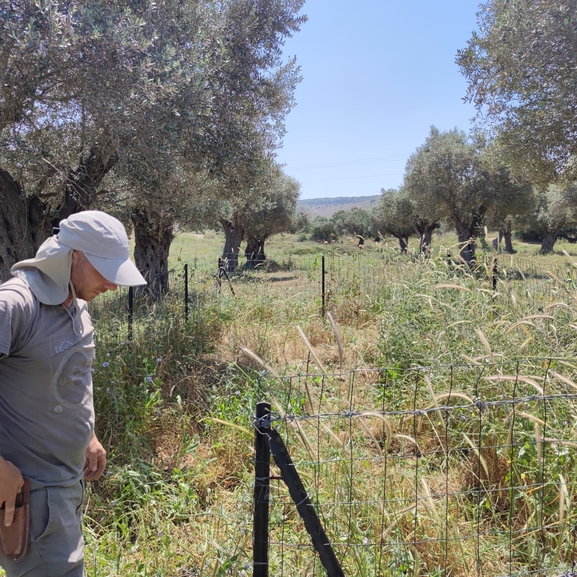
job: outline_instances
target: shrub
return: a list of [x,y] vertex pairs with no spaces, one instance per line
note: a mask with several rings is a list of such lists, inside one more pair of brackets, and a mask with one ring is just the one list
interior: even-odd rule
[[337,232],[336,234],[334,223],[330,222],[323,222],[325,223],[320,223],[313,226],[310,239],[317,242],[330,242],[338,238]]

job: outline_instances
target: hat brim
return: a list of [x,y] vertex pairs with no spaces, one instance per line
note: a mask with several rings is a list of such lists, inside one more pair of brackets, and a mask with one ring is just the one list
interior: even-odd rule
[[98,257],[85,253],[86,258],[103,277],[110,282],[120,286],[139,286],[147,284],[147,282],[138,270],[134,263],[130,259],[122,260]]

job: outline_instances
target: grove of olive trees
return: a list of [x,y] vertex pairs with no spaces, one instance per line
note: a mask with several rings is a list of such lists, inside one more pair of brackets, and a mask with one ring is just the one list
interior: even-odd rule
[[473,102],[477,110],[475,131],[470,136],[457,129],[443,132],[433,126],[427,138],[408,161],[401,196],[384,191],[381,205],[382,225],[398,221],[397,199],[404,198],[413,203],[413,215],[404,217],[402,224],[408,232],[418,217],[428,223],[449,222],[455,228],[462,247],[461,254],[467,262],[473,261],[477,239],[482,239],[485,226],[497,230],[506,250],[513,253],[511,238],[513,230],[531,229],[542,239],[541,253],[552,252],[557,237],[564,230],[577,224],[577,197],[574,190],[577,177],[577,151],[575,71],[577,67],[577,0],[487,0],[478,8],[478,26],[465,47],[457,53],[456,62],[469,83],[465,100]]
[[57,221],[80,209],[101,208],[112,212],[134,227],[137,265],[152,279],[151,290],[157,297],[167,289],[167,258],[175,223],[203,217],[197,206],[210,198],[233,200],[245,194],[279,146],[283,133],[283,119],[293,104],[293,92],[300,78],[295,60],[282,61],[282,41],[297,31],[305,17],[298,14],[305,0],[241,0],[212,2],[189,0],[106,2],[75,0],[66,3],[0,0],[0,209],[5,216],[0,225],[0,278],[6,278],[12,263],[27,256],[49,235]]

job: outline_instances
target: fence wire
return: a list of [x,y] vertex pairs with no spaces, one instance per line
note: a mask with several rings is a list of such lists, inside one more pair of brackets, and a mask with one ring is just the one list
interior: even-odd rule
[[[268,393],[274,409],[269,423],[281,433],[346,575],[366,576],[411,575],[482,575],[486,577],[532,575],[574,575],[575,564],[577,427],[575,421],[577,359],[530,359],[494,364],[409,368],[385,368],[328,375],[305,375],[283,378],[280,391],[277,381]],[[325,575],[283,482],[274,480],[270,491],[270,575]]]
[[[308,301],[311,309],[316,311],[331,310],[335,318],[351,315],[394,299],[405,299],[416,277],[434,284],[436,272],[446,278],[447,270],[452,271],[456,282],[474,282],[478,287],[495,291],[500,299],[509,300],[519,296],[537,308],[576,291],[577,281],[572,263],[565,266],[512,255],[496,254],[479,256],[474,269],[467,269],[454,254],[427,260],[377,252],[360,252],[356,254],[343,254],[339,253],[294,255],[267,261],[255,268],[246,268],[244,260],[240,260],[237,272],[219,276],[219,263],[198,259],[185,263],[179,263],[167,272],[168,295],[176,305],[175,314],[194,311],[196,304],[209,298],[227,307],[258,294],[262,300],[278,298],[280,293],[285,301],[295,299]],[[105,314],[116,314],[120,324],[126,323],[129,312],[127,287],[120,287],[116,292],[103,294],[91,306],[91,313],[96,319]],[[136,291],[132,314],[137,318],[150,314],[151,307],[144,291]]]
[[[265,373],[260,379],[258,395],[272,402],[274,412],[271,424],[280,431],[347,575],[368,576],[433,575],[481,575],[489,577],[521,575],[576,576],[576,448],[575,407],[577,359],[532,359],[512,362],[409,368],[399,366],[333,374],[306,374],[270,381]],[[514,299],[520,292],[536,308],[574,290],[570,267],[536,266],[533,260],[501,255],[478,261],[478,269],[468,271],[451,257],[424,262],[358,252],[353,255],[324,255],[326,308],[337,319],[380,303],[384,307],[394,299],[405,299],[416,274],[421,282],[443,282],[448,269],[453,271],[456,283],[466,283],[494,291],[497,299]],[[197,302],[209,300],[222,307],[239,307],[257,294],[263,303],[296,303],[308,296],[311,314],[320,314],[322,255],[295,255],[230,275],[235,294],[215,278],[218,263],[188,262],[188,292],[186,296],[182,262],[169,272],[169,303],[174,315],[184,316],[187,301],[193,321]],[[271,485],[270,546],[270,576],[325,574],[283,481],[274,478]],[[115,294],[101,296],[90,308],[95,317],[114,314],[123,335],[128,313],[127,289],[119,289]],[[137,295],[134,313],[136,335],[141,320],[155,312],[155,304]],[[250,552],[239,537],[242,559],[250,559]],[[248,515],[249,502],[239,502],[239,509]]]

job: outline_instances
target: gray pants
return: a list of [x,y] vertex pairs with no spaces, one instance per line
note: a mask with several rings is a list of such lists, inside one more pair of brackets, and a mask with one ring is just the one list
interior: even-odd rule
[[84,540],[82,534],[82,503],[84,495],[84,482],[69,488],[59,487],[44,487],[30,492],[31,536],[30,549],[26,556],[18,562],[11,562],[0,552],[0,564],[6,572],[7,577],[84,577]]

